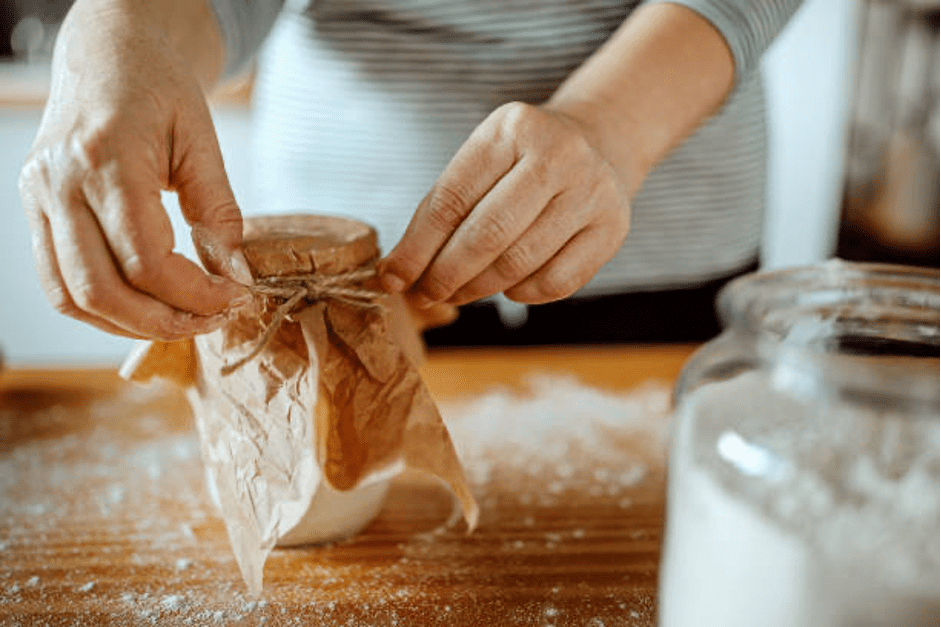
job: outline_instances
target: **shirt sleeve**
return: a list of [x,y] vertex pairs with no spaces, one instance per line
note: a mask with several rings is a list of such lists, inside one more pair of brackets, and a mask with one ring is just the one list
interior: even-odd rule
[[271,29],[283,5],[283,0],[210,0],[225,45],[226,57],[224,76],[228,77],[237,73],[253,56],[258,50]]
[[647,4],[668,2],[686,7],[700,14],[714,26],[724,38],[732,53],[735,65],[735,79],[737,84],[758,69],[763,54],[804,0],[646,0]]

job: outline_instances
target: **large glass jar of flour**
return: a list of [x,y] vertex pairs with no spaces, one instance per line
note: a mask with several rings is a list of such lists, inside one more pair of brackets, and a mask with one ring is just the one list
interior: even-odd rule
[[726,330],[694,355],[680,377],[676,393],[676,425],[670,461],[666,540],[660,576],[660,627],[899,627],[939,625],[939,287],[937,271],[833,261],[818,266],[745,276],[728,285],[718,299]]

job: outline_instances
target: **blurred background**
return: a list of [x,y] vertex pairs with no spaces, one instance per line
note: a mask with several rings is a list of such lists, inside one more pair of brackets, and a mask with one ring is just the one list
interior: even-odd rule
[[[808,0],[765,57],[771,136],[768,207],[761,266],[770,268],[809,263],[831,257],[938,266],[939,206],[938,0]],[[5,213],[0,235],[0,344],[9,364],[116,364],[129,349],[129,342],[102,333],[56,313],[44,298],[33,270],[29,235],[17,193],[17,173],[36,133],[49,80],[47,64],[57,29],[71,2],[67,0],[0,0],[0,205]],[[241,203],[251,199],[250,76],[224,88],[213,100],[214,118],[233,189]],[[163,198],[174,218],[180,251],[193,254],[172,194]]]

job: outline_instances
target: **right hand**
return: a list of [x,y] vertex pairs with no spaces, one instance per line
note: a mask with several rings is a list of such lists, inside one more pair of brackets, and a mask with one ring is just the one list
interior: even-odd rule
[[[53,60],[51,89],[37,137],[20,176],[20,192],[32,234],[33,251],[43,289],[57,310],[111,333],[130,337],[175,340],[210,331],[223,324],[231,307],[249,304],[251,275],[239,249],[242,229],[241,215],[228,182],[215,132],[200,83],[186,60],[176,52],[168,36],[147,22],[113,8],[106,12],[79,1],[62,25]],[[205,269],[175,251],[173,231],[160,197],[161,190],[175,190]]]

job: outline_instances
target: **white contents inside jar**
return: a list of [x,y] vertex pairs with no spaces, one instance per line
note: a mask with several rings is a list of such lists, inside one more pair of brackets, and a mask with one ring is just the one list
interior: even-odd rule
[[898,627],[939,625],[939,492],[938,417],[902,415],[887,409],[842,402],[806,402],[779,389],[770,372],[750,372],[696,389],[683,401],[671,466],[667,535],[661,575],[661,627],[712,625],[727,627]]

